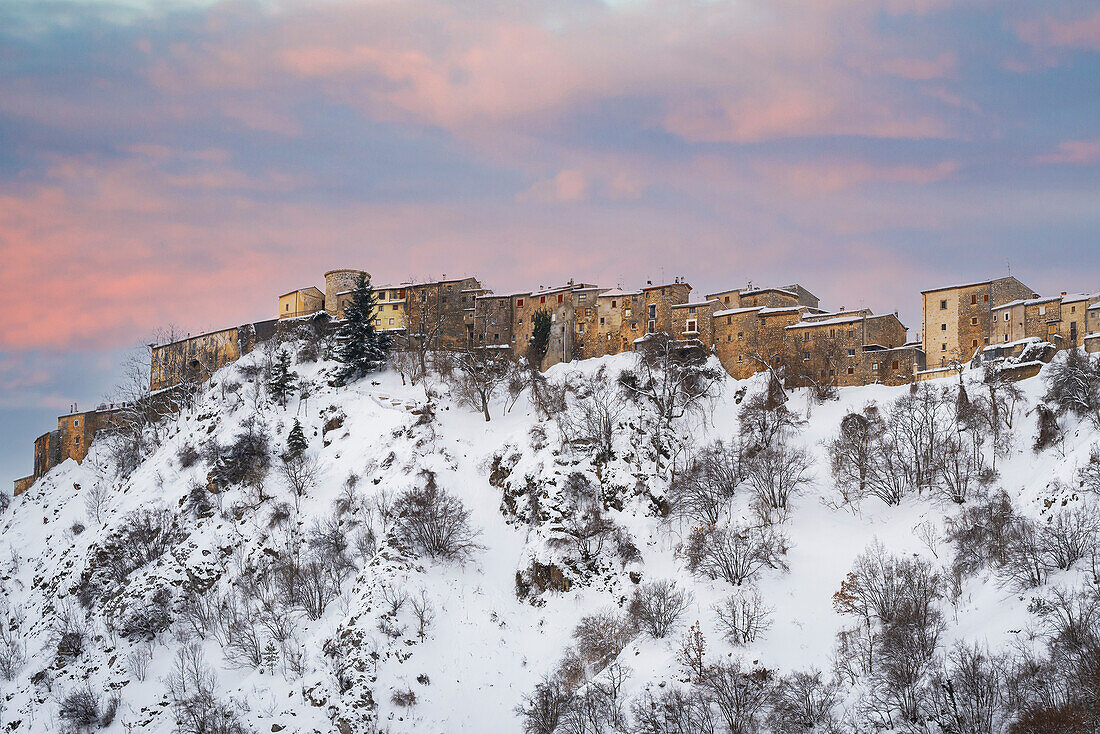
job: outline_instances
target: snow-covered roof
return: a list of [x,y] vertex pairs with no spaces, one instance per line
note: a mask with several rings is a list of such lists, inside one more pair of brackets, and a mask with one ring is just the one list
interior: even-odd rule
[[766,307],[757,306],[755,307],[744,307],[732,309],[728,309],[715,312],[713,315],[716,317],[726,316],[759,311],[763,310]]
[[740,296],[772,292],[788,295],[794,297],[799,296],[796,292],[777,287],[763,287],[759,288],[754,288],[745,290],[740,292]]
[[599,294],[599,298],[616,297],[643,295],[641,290],[624,291],[620,288],[616,287]]
[[719,302],[715,299],[711,299],[707,300],[688,302],[681,304],[675,304],[670,307],[672,308],[702,307]]
[[1043,304],[1062,300],[1061,296],[1053,297],[1042,297],[1027,299],[1019,299],[1012,301],[993,307],[992,311],[997,311],[1022,305],[1025,306]]
[[323,293],[320,289],[315,286],[306,286],[308,287],[299,288],[280,295],[279,298],[281,298],[301,292],[310,291],[315,291],[319,294],[323,295]]
[[997,344],[993,344],[983,347],[983,352],[988,351],[993,351],[1002,350],[1008,348],[1013,348],[1017,346],[1035,343],[1041,343],[1043,340],[1038,337],[1031,336],[1010,342],[1001,343]]
[[786,326],[785,329],[811,328],[818,327],[853,323],[862,320],[863,316],[851,316],[846,317],[822,320],[818,321],[806,321]]

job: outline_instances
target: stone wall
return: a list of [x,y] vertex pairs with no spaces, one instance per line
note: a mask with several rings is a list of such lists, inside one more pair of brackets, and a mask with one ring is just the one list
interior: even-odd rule
[[672,335],[673,331],[672,305],[687,303],[690,299],[691,285],[680,281],[657,286],[648,286],[643,289],[643,304],[645,311],[643,315],[645,333],[654,333],[661,332]]
[[350,269],[337,269],[325,273],[326,286],[325,291],[325,310],[335,318],[342,318],[342,308],[343,304],[338,296],[342,293],[353,290],[360,275],[369,280],[371,275],[365,271]]

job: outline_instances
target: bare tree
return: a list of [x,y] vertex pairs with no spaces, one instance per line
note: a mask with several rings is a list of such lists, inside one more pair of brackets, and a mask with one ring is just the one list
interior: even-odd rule
[[748,586],[741,589],[716,604],[714,608],[718,630],[732,645],[743,645],[751,643],[770,628],[773,610],[766,605],[756,586]]
[[608,378],[605,366],[601,366],[591,377],[572,375],[567,382],[574,397],[568,409],[561,414],[560,424],[567,444],[576,447],[592,447],[597,462],[606,462],[613,454],[613,441],[618,424],[627,408],[620,389]]
[[673,513],[693,521],[709,525],[717,523],[725,517],[739,485],[745,478],[746,471],[740,448],[720,441],[703,447],[687,466],[686,470],[675,477],[669,487],[669,497]]
[[508,351],[502,348],[467,346],[456,353],[456,369],[454,373],[454,385],[460,402],[483,413],[486,423],[491,420],[489,408],[492,401],[503,387],[512,373],[512,360]]
[[636,624],[657,639],[663,638],[676,627],[683,614],[694,601],[693,595],[689,592],[677,588],[675,582],[670,580],[659,580],[641,584],[635,591],[629,606],[629,613]]
[[770,527],[750,526],[706,526],[693,529],[682,551],[686,558],[688,569],[693,573],[713,579],[723,579],[738,586],[753,578],[758,571],[764,567],[786,570],[787,566],[783,558],[786,551],[786,538]]
[[875,406],[868,406],[860,413],[848,413],[841,421],[838,435],[826,444],[833,475],[845,504],[857,503],[866,495],[868,481],[875,459],[876,445],[879,434],[882,429],[882,420]]
[[809,475],[811,460],[807,452],[800,448],[788,446],[784,441],[764,448],[751,455],[745,463],[746,482],[754,493],[757,507],[763,509],[762,516],[772,517],[774,513],[784,514],[788,509],[791,498],[801,491],[810,481]]
[[408,348],[415,357],[418,366],[417,374],[422,378],[429,373],[429,354],[456,347],[465,342],[464,315],[460,305],[454,297],[449,295],[439,283],[427,281],[410,283],[409,296],[406,302],[408,330]]
[[423,471],[423,485],[405,492],[396,501],[394,507],[397,518],[396,527],[397,536],[415,551],[433,558],[462,560],[481,548],[475,541],[479,534],[469,523],[470,514],[461,501],[439,486],[434,473]]

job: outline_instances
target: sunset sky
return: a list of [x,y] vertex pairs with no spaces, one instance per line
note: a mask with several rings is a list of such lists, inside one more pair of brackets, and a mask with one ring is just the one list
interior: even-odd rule
[[7,480],[31,470],[32,441],[75,401],[85,408],[110,397],[122,355],[168,323],[191,333],[273,316],[278,293],[322,282],[327,268],[362,267],[380,281],[471,273],[499,292],[578,278],[612,286],[683,275],[699,290],[800,281],[829,305],[900,311],[912,337],[919,326],[920,289],[1011,272],[1042,293],[1100,289],[1100,5],[1084,0],[839,0],[455,2],[82,2],[0,1],[0,367],[0,478]]

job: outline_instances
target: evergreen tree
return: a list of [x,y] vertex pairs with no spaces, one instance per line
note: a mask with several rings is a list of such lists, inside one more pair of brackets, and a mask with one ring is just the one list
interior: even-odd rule
[[368,279],[361,273],[352,292],[351,302],[344,309],[344,320],[337,332],[338,345],[336,359],[343,364],[335,383],[341,386],[383,367],[390,344],[389,334],[379,334],[374,327],[376,297]]
[[528,359],[533,368],[540,368],[549,346],[551,323],[551,314],[545,309],[539,309],[533,316],[533,329],[528,348]]
[[263,651],[263,667],[267,669],[268,673],[273,675],[275,673],[279,658],[279,651],[273,640],[269,640]]
[[290,369],[290,356],[285,350],[280,349],[278,356],[272,367],[268,383],[268,390],[279,402],[281,406],[285,407],[287,398],[293,391],[297,382],[297,374]]
[[302,456],[309,446],[299,419],[295,418],[293,426],[289,434],[287,442],[287,449],[285,455],[288,460],[295,460]]

